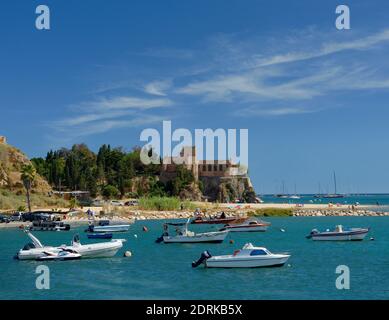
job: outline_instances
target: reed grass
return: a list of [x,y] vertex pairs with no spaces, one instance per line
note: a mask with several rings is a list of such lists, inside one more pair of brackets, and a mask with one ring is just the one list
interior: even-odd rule
[[181,210],[181,204],[184,210],[194,210],[196,206],[191,202],[187,200],[181,200],[176,197],[143,197],[139,199],[139,208],[145,210],[156,210],[160,211],[177,210]]

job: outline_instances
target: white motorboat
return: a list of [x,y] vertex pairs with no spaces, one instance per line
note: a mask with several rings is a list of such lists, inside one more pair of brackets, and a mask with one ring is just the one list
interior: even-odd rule
[[29,243],[22,248],[18,253],[16,257],[21,260],[34,260],[38,258],[46,255],[45,252],[49,252],[57,255],[60,251],[71,250],[76,252],[81,255],[82,258],[89,258],[110,257],[114,256],[123,245],[126,240],[124,239],[115,239],[108,242],[104,242],[89,244],[81,245],[78,235],[75,235],[72,242],[70,246],[63,245],[55,247],[51,246],[45,246],[33,235],[27,230],[25,230],[26,233],[32,241],[32,243]]
[[[196,233],[188,230],[188,226],[190,222],[190,218],[186,223],[164,223],[164,233],[155,241],[158,243],[162,242],[167,243],[218,243],[223,242],[227,235],[229,231],[228,230],[212,232]],[[169,235],[169,227],[175,227],[175,235]]]
[[203,252],[199,260],[192,263],[192,267],[196,267],[203,263],[206,267],[213,268],[245,268],[268,267],[275,267],[284,265],[286,263],[290,256],[289,254],[274,254],[270,252],[270,251],[263,247],[255,247],[250,243],[246,243],[241,250],[237,250],[231,255],[213,256],[207,251]]
[[73,250],[68,249],[64,249],[56,253],[45,251],[44,250],[44,255],[40,256],[35,260],[39,261],[62,261],[73,260],[77,260],[81,258],[80,254]]
[[228,224],[221,229],[219,231],[228,230],[231,232],[265,232],[267,229],[271,224],[271,223],[259,220],[259,221],[255,219],[250,219],[241,223],[232,223]]
[[337,225],[333,231],[327,230],[323,232],[318,231],[317,229],[313,229],[310,234],[305,238],[310,239],[317,241],[359,241],[363,240],[369,231],[369,228],[359,228],[343,229],[343,225]]
[[110,224],[110,220],[101,220],[97,226],[92,224],[91,223],[85,231],[87,232],[96,233],[105,233],[122,232],[126,232],[129,230],[130,226],[129,224]]

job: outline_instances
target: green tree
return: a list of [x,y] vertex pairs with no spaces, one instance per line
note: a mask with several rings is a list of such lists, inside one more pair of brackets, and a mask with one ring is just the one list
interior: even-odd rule
[[107,199],[110,199],[115,198],[119,196],[120,192],[116,187],[111,185],[108,185],[104,187],[102,191],[102,195]]
[[177,165],[176,170],[176,177],[171,181],[167,183],[166,188],[166,189],[170,195],[175,196],[179,196],[180,192],[186,188],[192,183],[194,182],[194,177],[192,172],[182,165]]
[[29,211],[30,212],[31,212],[31,208],[30,193],[32,186],[36,176],[36,171],[33,165],[32,164],[23,165],[21,169],[21,178],[23,182],[23,184],[26,190],[26,198]]

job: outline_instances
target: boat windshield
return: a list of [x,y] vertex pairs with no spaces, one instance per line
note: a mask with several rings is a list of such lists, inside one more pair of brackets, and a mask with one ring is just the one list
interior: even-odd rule
[[265,251],[261,249],[254,249],[256,250],[252,250],[250,254],[250,256],[266,255],[267,255],[269,254]]

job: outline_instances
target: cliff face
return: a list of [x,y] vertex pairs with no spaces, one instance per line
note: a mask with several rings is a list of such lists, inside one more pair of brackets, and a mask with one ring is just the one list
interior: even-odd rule
[[230,177],[201,177],[200,180],[202,184],[203,188],[203,194],[211,201],[216,201],[225,203],[232,202],[238,199],[243,199],[247,202],[252,203],[256,202],[254,190],[249,177],[245,176],[234,176]]
[[[6,144],[0,142],[0,188],[6,189],[15,192],[21,191],[24,188],[20,172],[23,165],[32,163],[29,160],[26,155],[16,148]],[[34,182],[32,188],[32,193],[44,193],[46,194],[52,190],[48,183],[42,177],[37,174]]]

